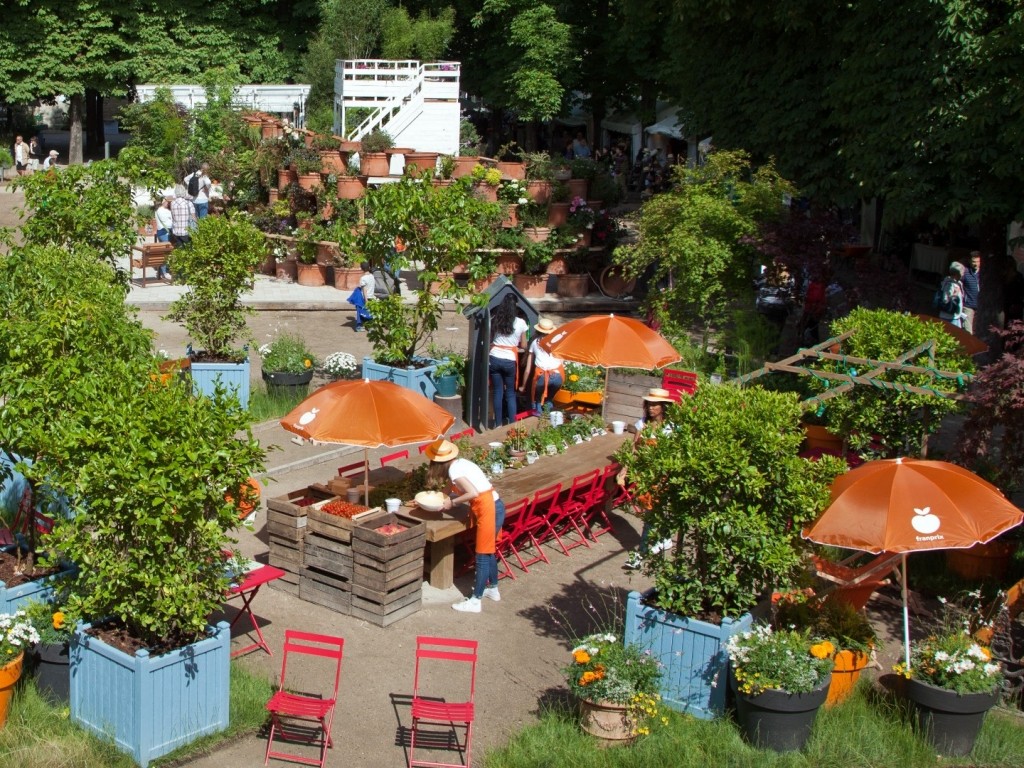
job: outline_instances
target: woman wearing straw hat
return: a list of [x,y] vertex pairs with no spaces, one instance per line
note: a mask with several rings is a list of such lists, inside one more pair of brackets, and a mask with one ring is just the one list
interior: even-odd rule
[[533,327],[539,335],[531,342],[524,371],[523,382],[519,389],[520,393],[525,393],[528,385],[532,394],[533,415],[540,416],[545,402],[553,398],[564,382],[565,374],[563,361],[540,347],[539,342],[556,328],[551,319],[543,318]]
[[466,459],[460,459],[458,446],[443,438],[431,443],[424,452],[431,462],[428,472],[428,481],[435,487],[447,480],[451,482],[455,496],[445,496],[444,509],[449,510],[455,505],[468,502],[470,506],[469,527],[475,528],[476,577],[473,594],[461,602],[452,605],[455,611],[481,613],[481,599],[485,597],[500,602],[497,565],[495,553],[497,533],[501,530],[505,515],[505,507],[487,477],[478,465]]
[[[666,422],[666,410],[669,403],[674,402],[669,392],[661,388],[652,388],[642,397],[644,416],[634,424],[635,432],[634,446],[642,440],[656,440],[658,435],[671,433],[671,425]],[[638,550],[629,553],[625,568],[636,569],[641,567],[648,552],[655,554],[672,547],[675,542],[670,538],[657,542],[652,546],[648,546],[649,523],[644,519],[640,542]],[[637,498],[637,506],[649,511],[653,505],[653,498]],[[624,467],[616,478],[619,486],[626,486],[626,471]]]

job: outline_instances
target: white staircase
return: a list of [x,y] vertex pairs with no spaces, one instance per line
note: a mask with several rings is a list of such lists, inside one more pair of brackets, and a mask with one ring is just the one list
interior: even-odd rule
[[[456,155],[458,148],[460,111],[459,106],[460,63],[456,62],[440,62],[424,64],[414,60],[391,60],[364,59],[337,61],[335,75],[334,132],[358,141],[377,128],[388,132],[397,146]],[[374,110],[355,128],[346,124],[346,110],[358,107]]]

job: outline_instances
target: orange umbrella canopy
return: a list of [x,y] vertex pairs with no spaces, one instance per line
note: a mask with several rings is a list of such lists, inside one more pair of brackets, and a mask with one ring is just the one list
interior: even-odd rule
[[541,347],[559,358],[592,366],[650,369],[661,368],[679,360],[681,356],[662,336],[641,322],[632,318],[612,314],[590,316],[572,321],[559,327],[539,343]]
[[946,462],[898,458],[869,462],[838,477],[833,483],[831,504],[817,520],[803,531],[804,538],[824,544],[873,552],[907,552],[968,547],[984,542],[1021,523],[1024,514],[1004,497],[996,487],[966,469]]
[[989,346],[983,341],[962,328],[958,327],[943,319],[923,314],[915,314],[914,316],[921,320],[938,326],[944,332],[952,337],[959,343],[962,350],[966,355],[973,356],[988,351]]
[[443,434],[456,421],[454,416],[419,393],[386,381],[372,381],[363,379],[330,383],[318,389],[279,422],[284,428],[304,438],[329,443],[339,443],[375,448],[383,446],[394,446],[435,439]]

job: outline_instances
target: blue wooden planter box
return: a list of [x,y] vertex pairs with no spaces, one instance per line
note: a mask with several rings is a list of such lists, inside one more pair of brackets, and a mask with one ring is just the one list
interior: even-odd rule
[[750,629],[753,619],[749,613],[736,620],[724,619],[721,626],[683,617],[644,605],[643,601],[654,594],[652,589],[642,594],[634,591],[627,596],[624,640],[652,653],[662,665],[660,692],[663,702],[674,709],[702,719],[710,719],[724,712],[728,685],[725,643],[731,635]]
[[437,364],[436,360],[421,359],[431,364],[421,368],[410,369],[393,367],[374,362],[370,357],[364,357],[362,368],[362,378],[372,380],[385,380],[419,393],[432,401],[436,391],[436,387],[433,376]]
[[2,581],[0,581],[0,614],[13,613],[20,608],[24,608],[32,600],[43,602],[48,601],[53,594],[56,581],[74,572],[74,566],[66,566],[57,573],[39,580],[28,582],[17,586],[9,587]]
[[70,652],[70,713],[75,722],[102,737],[111,738],[118,747],[129,753],[142,766],[201,736],[226,729],[229,721],[230,633],[227,622],[220,622],[208,637],[190,646],[156,657],[143,650],[131,656],[84,633],[90,625],[80,626],[73,637]]
[[250,390],[250,362],[247,358],[243,363],[215,363],[195,362],[191,364],[191,377],[195,393],[210,396],[214,394],[216,384],[218,379],[225,388],[234,391],[243,408],[247,408]]

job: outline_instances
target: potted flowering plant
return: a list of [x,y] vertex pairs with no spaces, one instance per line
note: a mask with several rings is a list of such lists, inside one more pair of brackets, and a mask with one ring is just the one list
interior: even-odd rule
[[57,602],[52,599],[47,601],[34,600],[27,604],[25,611],[27,617],[35,629],[39,637],[32,654],[37,689],[41,695],[53,704],[64,706],[68,705],[70,686],[69,657],[69,647],[74,628],[59,608]]
[[345,352],[335,352],[327,356],[322,363],[321,370],[325,375],[334,380],[350,378],[357,371],[357,363],[356,359],[352,354]]
[[301,337],[292,333],[284,333],[269,343],[261,346],[258,351],[262,361],[262,377],[267,384],[268,392],[272,394],[303,394],[307,391],[317,362]]
[[523,426],[512,426],[507,430],[506,435],[507,439],[505,443],[509,450],[510,455],[514,458],[522,458],[526,453],[525,445],[528,434],[528,430]]
[[605,369],[585,365],[573,362],[565,362],[565,379],[561,388],[554,396],[554,402],[558,405],[565,406],[573,404],[597,405],[601,403],[605,384]]
[[588,206],[586,200],[580,197],[573,197],[569,204],[568,222],[576,232],[580,232],[592,229],[596,220],[596,213],[592,208]]
[[612,633],[598,633],[582,638],[571,651],[572,661],[564,670],[568,686],[581,703],[583,730],[598,737],[610,740],[624,740],[649,733],[649,721],[658,714],[660,698],[657,692],[660,666],[653,656],[644,652],[637,646],[625,643]]
[[14,687],[21,674],[25,652],[33,644],[39,642],[38,634],[24,611],[18,611],[13,614],[0,614],[0,728],[6,721],[10,702],[13,695]]
[[987,646],[981,644],[963,628],[945,628],[916,645],[912,651],[910,669],[902,664],[896,666],[895,671],[906,678],[905,695],[914,705],[918,726],[935,750],[946,756],[964,756],[970,754],[987,712],[998,701],[1003,670]]
[[813,641],[808,633],[796,630],[774,630],[770,625],[760,624],[751,630],[733,635],[727,641],[726,648],[730,661],[730,686],[736,695],[737,717],[746,739],[756,746],[780,751],[799,750],[807,740],[817,712],[826,699],[835,647],[830,640]]

